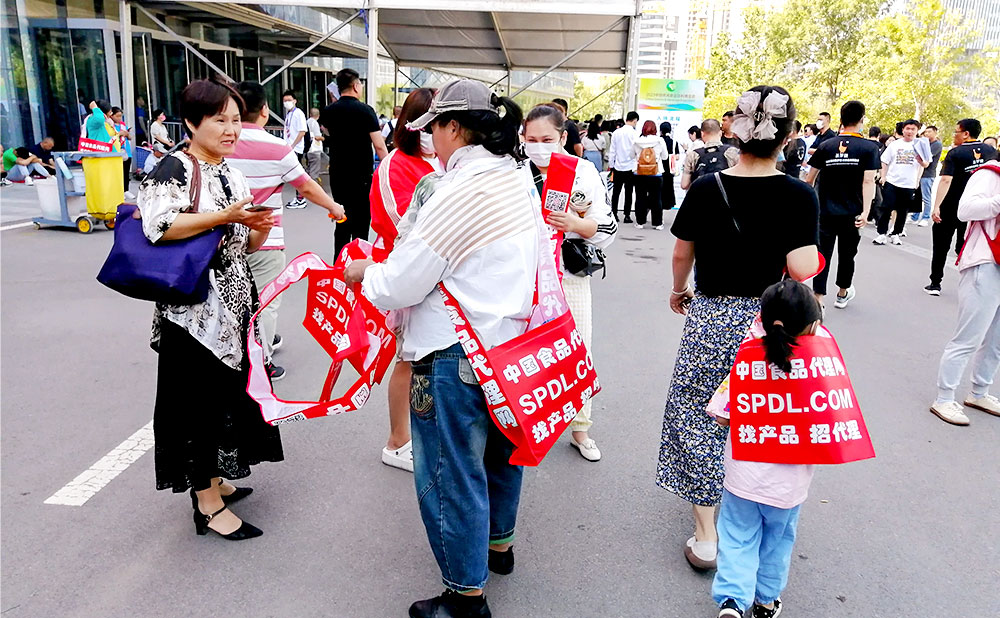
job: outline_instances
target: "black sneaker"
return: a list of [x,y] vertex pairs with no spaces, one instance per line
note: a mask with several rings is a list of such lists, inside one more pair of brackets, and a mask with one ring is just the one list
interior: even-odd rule
[[933,284],[928,284],[923,290],[929,295],[936,296],[940,296],[942,289],[940,285]]
[[271,382],[280,381],[285,377],[285,371],[283,367],[276,365],[272,363],[268,363],[266,367]]
[[278,350],[283,345],[283,341],[280,335],[276,334],[275,335],[272,342],[272,352]]
[[782,606],[780,598],[774,601],[774,607],[770,609],[755,603],[752,609],[752,618],[776,618],[781,614]]
[[502,575],[508,575],[513,571],[514,563],[513,549],[511,546],[508,550],[501,552],[490,549],[488,552],[488,567],[491,572]]
[[413,603],[409,609],[409,618],[491,618],[491,614],[485,595],[477,596],[466,596],[447,589],[442,595]]
[[624,223],[633,223],[633,221],[631,217],[630,216],[626,216],[624,219]]
[[739,607],[735,600],[732,599],[728,599],[721,604],[719,609],[718,618],[743,618],[744,612]]

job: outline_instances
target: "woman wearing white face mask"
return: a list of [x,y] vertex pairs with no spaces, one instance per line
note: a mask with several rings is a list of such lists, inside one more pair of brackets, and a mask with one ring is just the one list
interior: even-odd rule
[[[443,171],[435,153],[431,134],[407,129],[405,125],[427,112],[433,99],[434,92],[426,87],[411,91],[404,103],[393,137],[395,148],[379,165],[370,193],[372,228],[377,235],[373,251],[373,260],[383,262],[392,250],[399,235],[398,225],[409,207],[417,184],[427,174]],[[413,461],[409,427],[409,389],[411,378],[410,363],[397,358],[388,386],[390,426],[390,434],[382,453],[382,462],[387,465],[413,472]]]
[[[607,188],[595,166],[581,162],[577,165],[570,200],[570,209],[564,213],[552,213],[549,217],[549,224],[565,233],[564,243],[583,241],[599,249],[604,249],[612,243],[617,232],[617,224],[612,216]],[[525,151],[532,163],[529,167],[540,199],[553,152],[562,154],[567,135],[565,129],[566,118],[562,111],[548,104],[542,104],[533,108],[526,117],[524,129]],[[588,348],[592,352],[592,303],[589,273],[574,274],[566,270],[566,260],[561,260],[564,290],[571,312]],[[591,425],[591,401],[587,401],[571,425],[572,436],[571,443],[589,461],[600,461],[601,454],[594,440],[588,436]]]

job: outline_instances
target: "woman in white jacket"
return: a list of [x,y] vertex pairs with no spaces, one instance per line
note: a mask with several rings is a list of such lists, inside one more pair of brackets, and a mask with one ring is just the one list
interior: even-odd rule
[[[652,121],[648,120],[643,124],[641,135],[634,140],[632,148],[635,155],[639,160],[633,181],[636,193],[636,213],[635,228],[644,229],[648,213],[652,212],[652,224],[654,229],[663,230],[662,215],[662,205],[660,195],[662,180],[664,171],[662,161],[668,158],[668,154],[664,141],[657,134],[657,125]],[[651,166],[645,169],[642,153],[648,149],[653,153],[653,161],[645,164]]]
[[[566,234],[564,242],[581,238],[598,249],[604,249],[612,243],[617,232],[617,225],[612,217],[607,188],[595,166],[581,161],[577,166],[570,199],[570,210],[565,213],[551,213],[548,223]],[[525,151],[531,161],[529,168],[535,187],[542,187],[546,177],[552,153],[562,153],[567,136],[565,129],[566,118],[562,111],[548,104],[542,104],[533,108],[526,117],[524,129]],[[563,273],[563,287],[572,315],[588,349],[592,353],[592,302],[589,273],[577,275],[566,271],[565,262],[561,261]],[[589,461],[600,461],[601,453],[594,440],[588,436],[591,425],[591,401],[587,401],[571,424],[571,444]],[[536,199],[541,209],[541,188]]]

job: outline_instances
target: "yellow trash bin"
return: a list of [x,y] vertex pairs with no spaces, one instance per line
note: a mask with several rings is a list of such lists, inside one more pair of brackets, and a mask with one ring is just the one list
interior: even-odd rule
[[124,184],[122,159],[120,155],[111,157],[82,157],[82,164],[86,181],[86,206],[89,214],[100,220],[114,219],[118,206],[124,202]]

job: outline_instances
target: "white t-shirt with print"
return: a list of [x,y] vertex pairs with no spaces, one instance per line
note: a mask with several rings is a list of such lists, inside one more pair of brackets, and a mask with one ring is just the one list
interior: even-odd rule
[[881,157],[881,162],[888,165],[888,169],[885,180],[888,184],[905,189],[915,189],[919,187],[919,181],[924,169],[918,161],[916,146],[916,140],[907,142],[902,139],[897,139],[887,146]]

